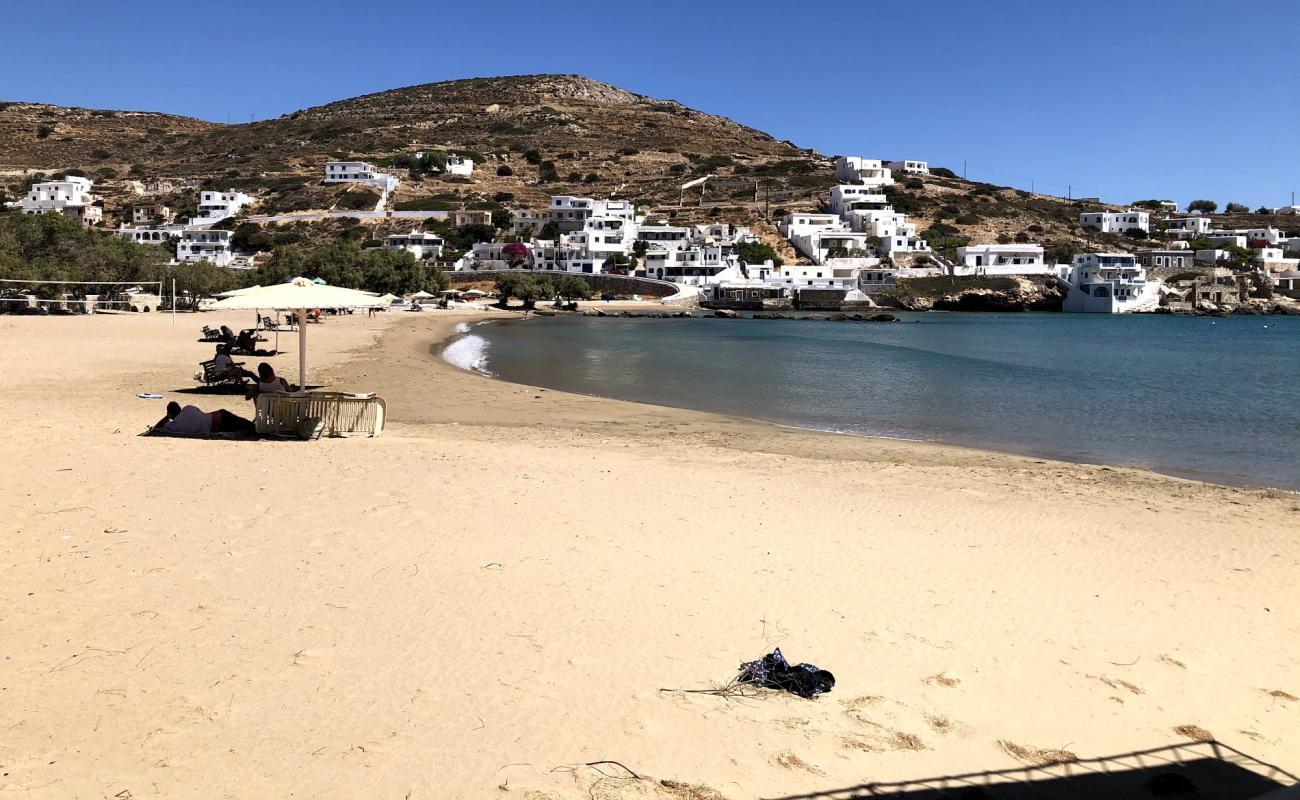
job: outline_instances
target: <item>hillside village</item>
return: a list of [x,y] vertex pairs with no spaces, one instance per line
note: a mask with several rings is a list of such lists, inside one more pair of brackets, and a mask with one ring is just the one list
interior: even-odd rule
[[[344,101],[265,122],[231,126],[153,115],[0,104],[0,131],[13,134],[0,149],[0,174],[8,213],[54,213],[138,244],[164,249],[173,264],[205,263],[232,272],[231,283],[248,283],[278,250],[347,239],[361,248],[405,253],[418,263],[469,279],[513,271],[638,277],[663,284],[662,294],[726,309],[849,308],[889,305],[924,308],[996,293],[1054,297],[1065,311],[1221,311],[1300,297],[1300,206],[1251,210],[1198,199],[1183,210],[1169,200],[1143,200],[1119,207],[970,182],[922,160],[823,156],[726,120],[571,75],[436,83]],[[407,104],[435,104],[439,113],[423,113]],[[234,167],[221,170],[220,148]]]

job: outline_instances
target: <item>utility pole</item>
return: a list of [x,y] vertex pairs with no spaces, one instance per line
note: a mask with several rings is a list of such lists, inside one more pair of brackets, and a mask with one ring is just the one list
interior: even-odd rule
[[963,179],[966,180],[967,178],[967,161],[963,159]]
[[1067,199],[1072,201],[1072,184],[1068,184],[1067,191]]
[[758,202],[759,188],[759,182],[756,180],[754,183],[754,202]]

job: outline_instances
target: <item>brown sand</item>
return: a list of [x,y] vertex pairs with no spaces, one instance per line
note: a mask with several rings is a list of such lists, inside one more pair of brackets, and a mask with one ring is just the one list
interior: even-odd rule
[[[387,398],[391,427],[379,440],[240,442],[136,438],[165,402],[134,397],[151,390],[208,408],[248,409],[242,398],[176,395],[211,348],[193,341],[200,323],[246,323],[245,317],[143,315],[0,319],[6,434],[0,473],[0,797],[587,797],[768,797],[1017,765],[1063,753],[1086,758],[1186,741],[1192,727],[1294,772],[1300,765],[1300,592],[1300,497],[1187,482],[1136,470],[1073,465],[950,447],[807,433],[718,416],[535,390],[463,373],[430,355],[460,315],[425,313],[337,319],[310,330],[311,362],[333,387],[377,390]],[[836,672],[836,690],[815,701],[771,694],[746,700],[659,690],[719,685],[773,646]],[[296,354],[275,359],[292,378]]]

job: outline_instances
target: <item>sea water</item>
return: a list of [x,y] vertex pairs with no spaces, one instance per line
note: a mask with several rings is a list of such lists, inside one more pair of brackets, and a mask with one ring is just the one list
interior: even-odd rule
[[480,324],[447,350],[451,361],[507,380],[568,391],[745,416],[795,426],[865,435],[936,441],[1088,463],[1143,466],[1161,472],[1215,482],[1300,489],[1300,317],[1182,317],[1144,315],[907,313],[896,323],[749,320],[553,317]]

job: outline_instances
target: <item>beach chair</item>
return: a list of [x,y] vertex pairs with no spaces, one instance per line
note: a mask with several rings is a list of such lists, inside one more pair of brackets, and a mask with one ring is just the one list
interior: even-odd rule
[[[201,372],[196,374],[196,378],[209,387],[218,386],[225,386],[242,387],[242,381],[237,377],[231,375],[227,372],[220,371],[214,359],[200,363]],[[237,367],[242,367],[245,362],[234,362]]]
[[[383,432],[386,407],[384,400],[372,394],[360,394],[337,392],[310,392],[301,394],[267,393],[258,395],[255,401],[256,414],[254,422],[258,433],[278,435],[296,435],[311,439],[323,435],[332,437],[351,436],[376,436]],[[304,435],[305,430],[314,431],[313,437]]]
[[202,328],[202,337],[199,341],[210,342],[219,342],[226,340],[219,328],[215,328],[205,325]]

